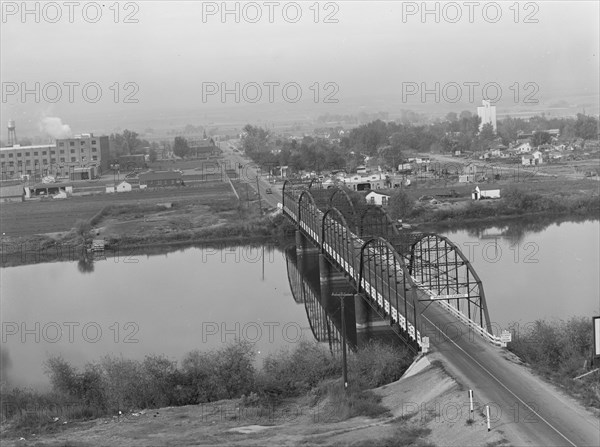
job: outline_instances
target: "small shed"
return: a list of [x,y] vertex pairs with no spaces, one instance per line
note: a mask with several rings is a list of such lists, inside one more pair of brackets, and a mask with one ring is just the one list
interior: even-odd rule
[[366,196],[366,200],[367,204],[377,205],[382,206],[386,206],[389,204],[390,194],[385,193],[377,191],[370,191]]
[[117,185],[116,188],[116,192],[130,192],[132,189],[132,185],[126,181],[123,181]]
[[489,199],[493,199],[500,198],[500,191],[499,189],[493,190],[480,190],[479,186],[477,186],[472,192],[472,199],[474,200]]

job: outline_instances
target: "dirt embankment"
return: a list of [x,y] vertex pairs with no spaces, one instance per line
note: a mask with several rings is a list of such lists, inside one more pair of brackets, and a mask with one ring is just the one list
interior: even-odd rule
[[140,411],[86,422],[56,421],[63,426],[54,434],[31,435],[24,439],[5,437],[2,445],[23,446],[87,446],[110,445],[133,446],[192,445],[249,445],[253,446],[308,445],[392,446],[397,445],[434,446],[479,446],[488,445],[501,446],[510,444],[502,430],[495,428],[488,433],[482,409],[476,408],[472,416],[465,403],[466,391],[435,362],[431,364],[427,357],[421,357],[400,380],[374,390],[382,398],[382,402],[389,410],[389,415],[377,418],[357,417],[343,421],[338,420],[335,409],[326,400],[317,401],[310,395],[283,404],[274,408],[244,407],[239,400],[226,400],[208,404]]

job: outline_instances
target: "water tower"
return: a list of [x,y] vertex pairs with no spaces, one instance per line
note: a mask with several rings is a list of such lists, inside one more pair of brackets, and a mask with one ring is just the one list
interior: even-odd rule
[[16,129],[14,120],[9,120],[8,123],[8,145],[9,147],[13,146],[17,144]]

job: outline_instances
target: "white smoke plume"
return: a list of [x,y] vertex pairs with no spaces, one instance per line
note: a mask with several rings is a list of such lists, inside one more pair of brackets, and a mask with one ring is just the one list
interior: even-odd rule
[[39,126],[41,131],[45,132],[52,137],[56,139],[68,138],[72,136],[72,132],[70,126],[62,123],[62,120],[58,117],[46,117],[41,120]]

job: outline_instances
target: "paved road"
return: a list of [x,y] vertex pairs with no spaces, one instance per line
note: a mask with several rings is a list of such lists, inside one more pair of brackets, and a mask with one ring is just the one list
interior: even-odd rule
[[[476,400],[482,405],[489,404],[493,415],[492,428],[510,432],[518,439],[522,439],[524,445],[537,446],[600,446],[600,421],[573,400],[531,374],[529,370],[518,363],[513,355],[505,350],[492,345],[477,334],[470,334],[466,326],[459,322],[439,305],[431,303],[423,313],[423,326],[420,333],[430,337],[434,351],[441,355],[450,373],[469,388],[474,390]],[[465,389],[465,402],[467,402],[467,393]]]
[[[222,142],[221,147],[224,158],[228,159],[232,168],[240,164],[243,166],[240,177],[240,181],[249,184],[256,192],[257,186],[256,178],[259,177],[258,187],[263,207],[270,207],[275,208],[278,203],[282,203],[281,185],[276,186],[269,183],[264,176],[260,176],[258,169],[254,168],[254,164],[240,153],[234,151],[232,147],[226,142]],[[272,190],[272,194],[265,194],[268,188]]]

